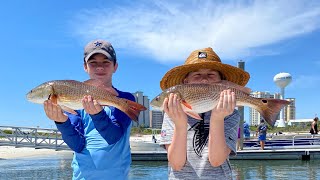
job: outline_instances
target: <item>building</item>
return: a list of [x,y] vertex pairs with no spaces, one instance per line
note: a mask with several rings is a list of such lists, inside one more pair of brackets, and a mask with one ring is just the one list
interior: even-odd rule
[[136,102],[146,107],[147,109],[145,111],[141,111],[138,118],[138,122],[133,122],[133,127],[140,127],[138,126],[146,127],[150,127],[150,115],[149,110],[150,112],[149,103],[150,105],[149,101],[148,96],[144,96],[143,93],[144,92],[138,91],[135,93],[131,93],[135,96]]
[[[252,126],[259,125],[260,123],[261,118],[262,118],[260,114],[256,109],[250,108],[249,109],[249,117],[250,125]],[[256,91],[255,92],[251,92],[251,96],[257,98],[269,98],[278,99],[280,98],[280,94],[279,93],[271,94],[270,92],[266,92]],[[280,113],[279,114],[277,119],[279,119]]]
[[151,112],[151,127],[154,129],[160,129],[162,128],[163,116],[163,111],[159,111],[153,110]]
[[295,98],[287,98],[285,99],[291,103],[287,106],[286,106],[284,110],[285,110],[285,119],[288,124],[289,120],[293,120],[296,119],[296,111],[295,102]]
[[295,126],[306,127],[306,126],[311,124],[313,122],[313,118],[309,118],[311,119],[291,119],[288,121],[288,125],[291,126]]

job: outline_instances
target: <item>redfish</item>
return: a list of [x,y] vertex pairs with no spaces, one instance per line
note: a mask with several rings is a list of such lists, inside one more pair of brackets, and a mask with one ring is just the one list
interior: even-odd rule
[[285,100],[278,99],[264,98],[257,98],[250,96],[251,89],[233,83],[228,81],[221,81],[221,82],[210,84],[191,84],[177,85],[172,87],[165,90],[151,101],[151,105],[154,109],[163,110],[163,107],[162,107],[164,99],[171,93],[177,94],[178,97],[186,114],[197,119],[202,120],[198,113],[203,113],[212,110],[217,104],[219,100],[221,91],[229,89],[235,93],[236,101],[236,106],[247,106],[256,109],[261,115],[269,124],[273,126],[276,121],[277,116],[283,107],[291,103]]
[[52,101],[61,106],[62,109],[66,111],[75,113],[74,110],[83,109],[82,100],[85,95],[89,95],[93,97],[100,105],[105,106],[113,106],[117,108],[122,111],[129,116],[132,120],[137,121],[140,112],[147,109],[142,105],[124,98],[120,98],[108,91],[101,85],[99,85],[99,81],[91,79],[84,82],[81,82],[73,80],[61,80],[49,81],[42,84],[36,87],[30,91],[27,95],[28,100],[34,103],[43,104],[45,100],[51,99]]

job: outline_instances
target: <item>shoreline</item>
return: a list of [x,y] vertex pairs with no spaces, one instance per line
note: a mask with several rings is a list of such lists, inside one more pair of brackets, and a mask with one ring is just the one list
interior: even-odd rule
[[29,147],[17,147],[17,148],[13,146],[0,146],[0,160],[4,160],[22,158],[30,158],[34,157],[38,158],[52,156],[69,156],[72,158],[73,156],[73,152],[70,150],[61,150],[57,151],[53,149],[37,149]]
[[[28,147],[19,147],[3,145],[0,145],[0,160],[12,159],[25,158],[30,158],[34,157],[39,158],[39,157],[58,156],[68,156],[73,157],[73,151],[71,150],[60,150],[56,151],[55,149],[51,149]],[[155,146],[158,145],[151,141],[153,140],[152,139],[152,135],[143,135],[139,136],[131,136],[130,139],[131,142],[143,143],[147,145]],[[158,139],[160,138],[160,135],[158,135],[154,136]],[[136,149],[136,145],[134,149]]]

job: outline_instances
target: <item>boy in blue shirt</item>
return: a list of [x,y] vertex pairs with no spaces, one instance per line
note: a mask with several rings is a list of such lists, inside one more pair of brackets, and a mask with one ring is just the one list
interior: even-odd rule
[[[62,133],[62,137],[66,144],[75,152],[72,163],[73,173],[73,179],[104,179],[108,178],[115,179],[128,179],[129,170],[131,162],[130,146],[129,141],[131,125],[131,119],[124,113],[115,107],[109,106],[102,107],[92,96],[84,96],[82,102],[84,109],[76,110],[76,114],[72,114],[67,112],[63,112],[60,106],[55,104],[50,100],[44,101],[44,107],[47,117],[54,121],[58,129]],[[135,101],[134,96],[128,92],[123,92],[112,86],[112,75],[116,72],[118,65],[115,51],[109,42],[102,40],[95,40],[88,43],[84,50],[84,69],[88,74],[90,79],[101,80],[103,87],[118,97]]]

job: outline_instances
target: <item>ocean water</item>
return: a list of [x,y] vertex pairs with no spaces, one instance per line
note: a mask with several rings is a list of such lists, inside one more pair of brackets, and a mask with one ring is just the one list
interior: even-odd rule
[[[302,179],[315,180],[320,180],[320,160],[303,161],[299,160],[267,160],[263,161],[259,160],[232,160],[231,162],[233,169],[233,175],[234,179],[239,180],[245,179],[246,180],[270,180],[277,179],[281,180],[286,179],[290,179],[298,180]],[[71,179],[72,170],[70,166],[71,162],[70,157],[58,156],[55,157],[49,156],[48,157],[36,158],[25,158],[5,160],[6,159],[0,159],[0,180],[12,180],[16,179],[39,180],[45,179],[50,180],[58,180]],[[144,180],[148,179],[157,180],[163,180],[167,179],[167,162],[161,161],[150,162],[140,161],[134,161],[131,167],[131,171],[129,175],[129,180]]]

